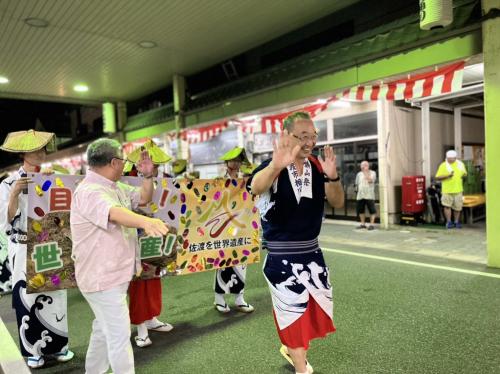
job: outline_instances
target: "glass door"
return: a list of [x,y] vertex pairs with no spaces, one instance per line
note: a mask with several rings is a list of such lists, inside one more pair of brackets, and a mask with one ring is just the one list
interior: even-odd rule
[[354,142],[341,145],[336,145],[334,148],[337,158],[338,169],[344,190],[345,199],[343,208],[338,209],[334,209],[333,214],[335,217],[350,218],[356,218],[356,202],[355,181],[357,170],[357,163]]
[[[337,144],[333,145],[335,153],[337,157],[337,166],[344,190],[345,200],[343,209],[326,209],[326,215],[329,217],[342,219],[357,220],[356,207],[356,196],[357,194],[355,181],[357,173],[360,171],[360,163],[364,160],[370,161],[370,168],[376,172],[378,177],[378,159],[377,142],[372,140],[363,142],[350,142],[342,144]],[[375,186],[376,206],[379,200],[378,193],[378,179]]]

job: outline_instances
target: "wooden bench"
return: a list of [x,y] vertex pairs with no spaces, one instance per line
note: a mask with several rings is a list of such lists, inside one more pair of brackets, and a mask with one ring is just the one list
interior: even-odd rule
[[475,194],[473,195],[464,195],[463,211],[464,213],[464,220],[467,224],[471,224],[477,221],[484,219],[486,216],[485,204],[486,204],[485,194]]

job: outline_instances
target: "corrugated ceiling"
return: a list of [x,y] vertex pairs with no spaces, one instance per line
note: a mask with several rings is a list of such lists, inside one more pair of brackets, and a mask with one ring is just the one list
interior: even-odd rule
[[[189,75],[257,46],[357,2],[357,0],[271,0],[84,0],[0,0],[0,76],[6,76],[11,82],[0,86],[0,97],[18,97],[34,99],[73,99],[77,101],[92,100],[130,100],[152,92],[168,84],[173,74]],[[46,28],[29,27],[25,22],[25,18],[39,18],[49,22]],[[84,82],[91,89],[86,93],[73,92],[73,85]],[[145,49],[138,46],[139,41],[153,41],[158,44],[157,48]]]

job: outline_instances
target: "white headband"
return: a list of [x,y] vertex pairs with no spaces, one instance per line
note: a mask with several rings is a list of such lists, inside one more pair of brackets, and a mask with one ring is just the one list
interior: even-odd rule
[[446,152],[446,158],[456,158],[457,156],[457,152],[454,150],[450,150]]

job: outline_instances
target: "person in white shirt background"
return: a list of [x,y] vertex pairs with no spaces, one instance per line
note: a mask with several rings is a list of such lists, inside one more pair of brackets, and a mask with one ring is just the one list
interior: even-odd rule
[[[369,162],[365,160],[361,162],[360,167],[361,171],[356,175],[357,197],[357,213],[360,218],[360,224],[357,229],[364,229],[373,230],[376,216],[375,199],[375,189],[376,175],[375,171],[371,170]],[[365,223],[366,217],[365,212],[367,206],[370,216],[370,223],[367,227]]]

